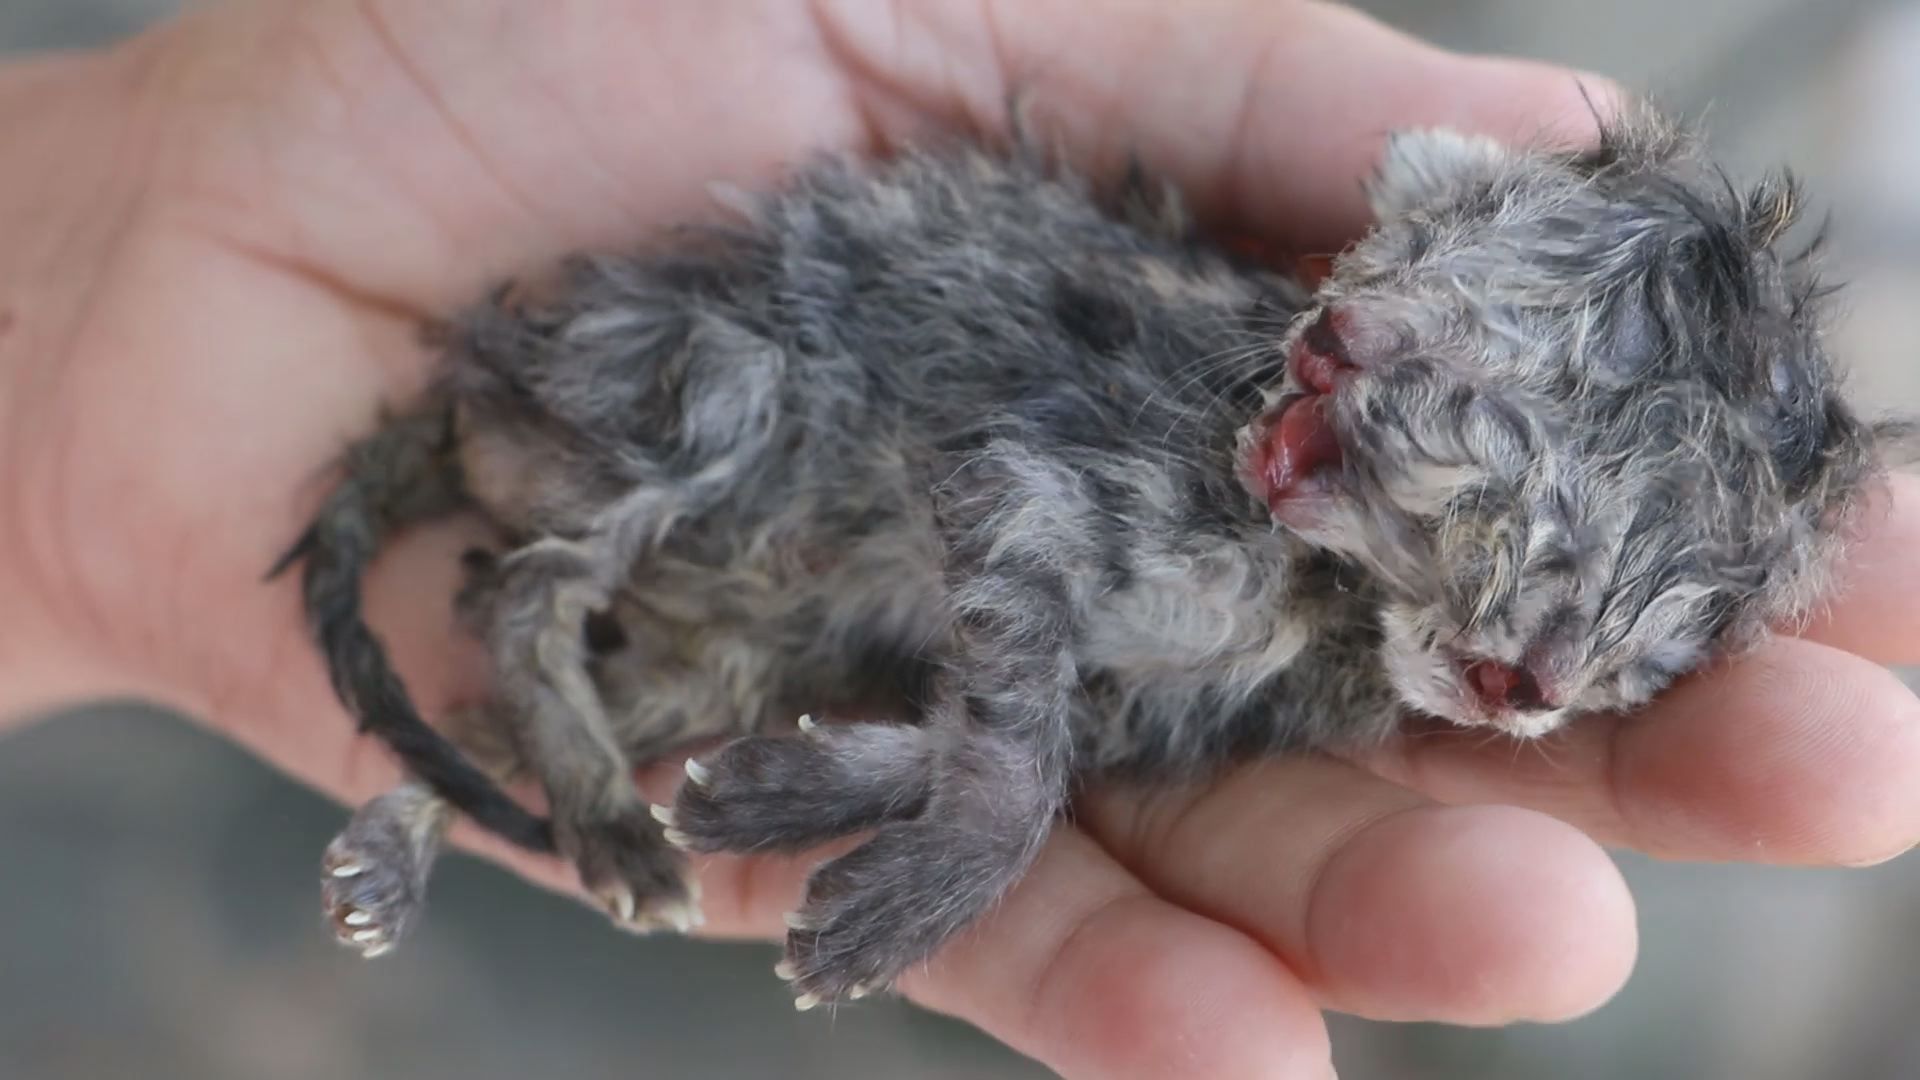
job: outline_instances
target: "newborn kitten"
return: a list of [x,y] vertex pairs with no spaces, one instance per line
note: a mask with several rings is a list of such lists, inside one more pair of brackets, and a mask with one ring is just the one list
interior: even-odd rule
[[[1370,189],[1379,224],[1314,292],[1209,247],[1169,197],[1136,185],[1109,198],[1026,157],[977,149],[815,165],[727,229],[690,230],[646,253],[572,260],[543,291],[502,293],[456,322],[433,391],[349,453],[344,478],[297,547],[313,629],[344,702],[419,778],[363,808],[326,856],[325,901],[342,938],[370,955],[388,950],[420,912],[428,869],[454,809],[524,847],[560,850],[622,925],[691,927],[698,906],[679,851],[793,852],[862,830],[871,838],[814,873],[779,967],[805,1006],[880,989],[979,916],[1026,870],[1077,783],[1115,776],[1188,779],[1261,754],[1377,743],[1409,712],[1534,737],[1583,712],[1634,708],[1709,655],[1816,600],[1835,541],[1875,472],[1871,433],[1842,402],[1815,322],[1822,293],[1807,259],[1777,249],[1798,208],[1790,182],[1737,192],[1678,128],[1636,111],[1586,154],[1520,149],[1437,131],[1395,137]],[[381,542],[404,525],[475,509],[498,531],[500,554],[475,554],[461,609],[497,662],[494,696],[439,736],[423,724],[359,613],[359,578]],[[633,765],[719,735],[734,740],[691,763],[675,805],[649,808],[629,782]],[[545,788],[550,824],[508,800],[495,783],[523,768]]]

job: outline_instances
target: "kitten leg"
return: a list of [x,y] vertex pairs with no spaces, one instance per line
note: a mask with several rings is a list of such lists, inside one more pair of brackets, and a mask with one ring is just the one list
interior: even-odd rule
[[656,816],[673,828],[669,838],[689,850],[794,853],[886,822],[914,818],[924,809],[937,762],[938,734],[926,728],[872,723],[816,726],[796,737],[756,736],[736,740],[696,764],[699,781],[684,785],[673,809],[656,809]]
[[509,705],[517,740],[549,799],[557,846],[574,864],[585,890],[602,902],[616,922],[629,929],[692,928],[700,919],[683,857],[668,844],[633,783],[632,771],[588,667],[594,652],[588,622],[609,605],[608,590],[599,583],[608,578],[588,546],[545,539],[513,553],[500,566],[489,637],[500,691]]
[[1015,558],[1016,567],[988,569],[956,590],[955,656],[937,688],[925,730],[889,739],[858,727],[845,734],[812,733],[789,749],[765,739],[742,740],[710,760],[695,761],[673,811],[675,840],[710,849],[760,850],[800,846],[825,834],[873,822],[879,827],[860,847],[817,868],[791,925],[780,973],[793,981],[802,1008],[883,988],[989,909],[1031,864],[1066,798],[1070,746],[1068,711],[1076,685],[1062,584]]
[[988,674],[975,662],[938,705],[937,723],[965,733],[937,761],[922,813],[912,820],[886,822],[859,848],[820,867],[810,879],[802,906],[792,919],[785,955],[803,1004],[859,994],[888,985],[908,966],[923,960],[983,914],[1022,876],[1041,846],[1066,798],[1068,742],[1065,711],[1070,663],[1037,658],[1020,679],[1008,679],[1004,668]]
[[[428,879],[456,810],[423,782],[411,778],[360,807],[340,834],[329,844],[322,861],[322,905],[339,942],[371,958],[391,950],[424,915]],[[445,725],[448,738],[493,779],[504,783],[518,770],[518,755],[495,707],[483,706],[454,712]]]
[[422,782],[408,781],[363,805],[328,847],[322,861],[322,904],[339,942],[371,959],[387,952],[410,931],[424,911],[428,878],[453,814],[449,805]]

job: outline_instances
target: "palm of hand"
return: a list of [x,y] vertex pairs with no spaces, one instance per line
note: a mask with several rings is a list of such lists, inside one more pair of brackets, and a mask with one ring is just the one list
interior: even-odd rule
[[[155,135],[154,180],[117,241],[113,275],[98,291],[71,360],[22,412],[76,454],[48,456],[27,503],[49,509],[46,552],[93,610],[114,612],[96,627],[120,659],[189,711],[212,717],[309,781],[359,794],[380,777],[360,777],[360,752],[334,714],[288,590],[261,588],[259,574],[289,541],[331,458],[387,404],[401,401],[425,379],[430,358],[417,339],[421,324],[510,273],[582,246],[637,236],[693,212],[703,200],[695,176],[764,170],[784,156],[805,152],[822,128],[796,103],[787,141],[746,139],[685,163],[684,178],[644,163],[609,164],[609,155],[673,144],[670,133],[611,148],[589,135],[631,102],[568,102],[601,87],[590,71],[568,73],[540,114],[496,115],[433,80],[412,36],[373,5],[329,5],[306,10],[263,9],[250,20],[201,28],[221,35],[172,78],[184,103]],[[457,678],[449,668],[443,559],[400,555],[375,603],[401,620],[390,633],[427,707],[447,704]],[[538,50],[495,85],[544,79]],[[226,65],[210,58],[224,51],[292,62]],[[510,40],[518,15],[505,5],[491,32]],[[792,81],[826,83],[831,73],[799,71]],[[105,532],[87,527],[104,520],[139,524]],[[465,111],[486,115],[486,123],[468,127]]]
[[[32,580],[127,687],[200,714],[301,778],[348,799],[370,796],[394,778],[386,759],[352,735],[306,642],[291,588],[262,588],[258,576],[293,535],[326,461],[388,401],[399,400],[427,374],[416,325],[506,274],[582,246],[616,243],[704,211],[708,180],[751,183],[812,150],[870,148],[921,124],[995,114],[1002,88],[976,63],[989,9],[927,3],[920,19],[856,3],[699,14],[686,8],[576,5],[537,20],[525,4],[463,4],[452,35],[438,4],[369,2],[226,12],[175,32],[192,62],[160,66],[180,101],[153,147],[153,184],[118,234],[115,256],[63,365],[33,369],[13,398],[28,468],[19,474]],[[1093,799],[1079,831],[1064,831],[999,915],[908,985],[921,1000],[961,1013],[1073,1075],[1311,1075],[1327,1059],[1319,1006],[1393,1017],[1478,1021],[1570,1015],[1616,987],[1632,955],[1631,907],[1605,855],[1575,830],[1522,810],[1444,808],[1349,765],[1299,760],[1248,770],[1207,791]],[[1857,861],[1897,852],[1911,840],[1913,797],[1889,794],[1920,757],[1911,703],[1864,661],[1824,645],[1784,641],[1742,669],[1667,703],[1667,735],[1639,722],[1588,728],[1547,764],[1435,740],[1379,769],[1453,800],[1542,804],[1605,838],[1690,857],[1762,852],[1783,861]],[[459,535],[443,530],[402,546],[375,577],[372,608],[424,708],[446,706],[467,681],[446,614]],[[715,859],[705,870],[710,919],[723,931],[766,932],[798,892],[802,865]],[[1251,225],[1285,229],[1238,204],[1270,192],[1233,190],[1255,165],[1194,152],[1192,122],[1164,116],[1139,120],[1185,176]],[[1913,659],[1920,626],[1859,610],[1821,629],[1826,641],[1883,660]],[[1120,136],[1086,119],[1121,93],[1070,64],[1059,93],[1083,96],[1078,150],[1107,157]],[[1220,41],[1167,41],[1153,16],[1135,11],[1109,31],[1138,49],[1212,57]],[[1752,749],[1838,722],[1851,737],[1811,764]],[[1313,12],[1357,52],[1412,48],[1342,14]],[[1836,686],[1836,671],[1857,678],[1841,706],[1809,706],[1804,684]],[[1740,730],[1685,716],[1716,696],[1721,715],[1753,705]],[[1237,112],[1203,133],[1222,146],[1249,121]],[[1253,16],[1226,0],[1217,37]],[[521,869],[560,885],[563,869],[520,859]],[[1773,792],[1799,789],[1819,798],[1775,806]]]

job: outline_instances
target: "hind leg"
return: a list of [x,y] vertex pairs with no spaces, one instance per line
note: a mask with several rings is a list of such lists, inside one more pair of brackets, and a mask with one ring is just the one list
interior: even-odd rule
[[322,861],[322,905],[339,942],[371,959],[387,952],[412,929],[424,912],[428,878],[452,814],[448,805],[423,784],[409,781],[363,805],[328,847]]
[[[339,942],[370,959],[390,951],[418,922],[424,913],[428,880],[455,811],[422,782],[410,779],[360,807],[340,834],[328,846],[322,860],[322,906]],[[516,758],[496,716],[489,709],[479,708],[455,715],[450,721],[450,737],[497,779],[505,779],[513,772]]]
[[549,801],[557,845],[575,866],[584,888],[604,905],[618,924],[637,931],[669,927],[684,931],[698,924],[697,902],[683,857],[666,840],[634,785],[631,766],[592,675],[596,616],[606,611],[610,598],[587,548],[550,539],[517,551],[500,563],[488,637],[502,695],[509,704],[516,738]]

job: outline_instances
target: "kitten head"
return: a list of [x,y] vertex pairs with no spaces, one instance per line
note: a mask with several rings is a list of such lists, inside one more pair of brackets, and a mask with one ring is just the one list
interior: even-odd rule
[[1683,132],[1644,112],[1611,125],[1597,150],[1576,154],[1512,149],[1484,139],[1437,132],[1396,136],[1370,191],[1380,225],[1344,255],[1286,337],[1290,372],[1243,440],[1248,483],[1281,527],[1364,568],[1378,587],[1387,672],[1407,705],[1457,722],[1542,734],[1575,713],[1634,707],[1701,662],[1718,643],[1744,637],[1815,598],[1832,545],[1872,471],[1871,432],[1843,402],[1816,323],[1823,293],[1807,255],[1784,252],[1779,241],[1798,215],[1797,189],[1784,177],[1738,191]]

